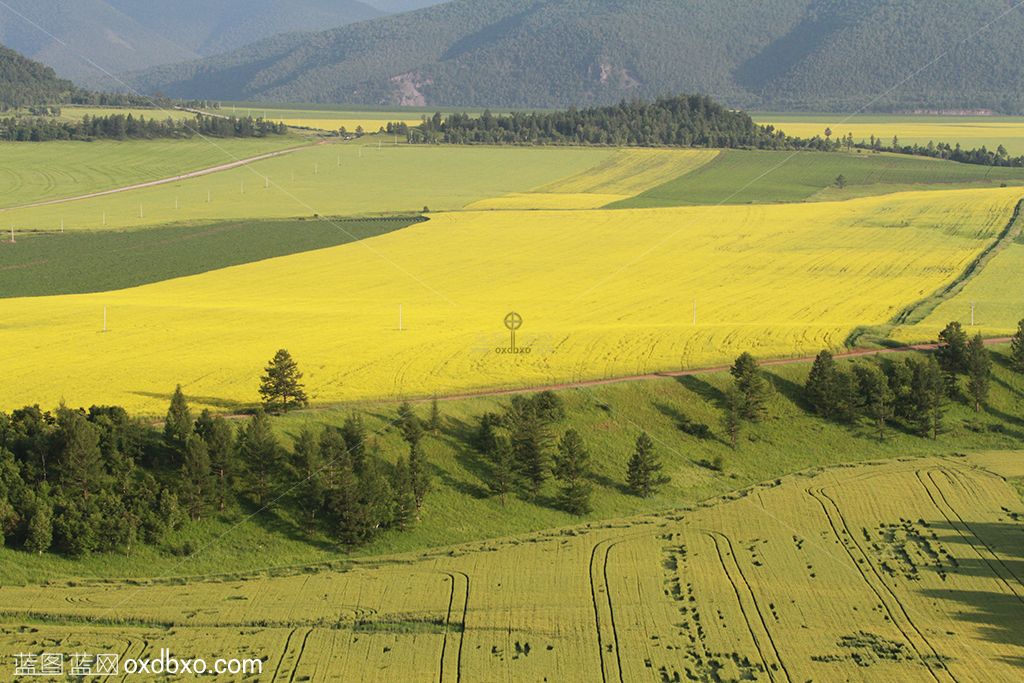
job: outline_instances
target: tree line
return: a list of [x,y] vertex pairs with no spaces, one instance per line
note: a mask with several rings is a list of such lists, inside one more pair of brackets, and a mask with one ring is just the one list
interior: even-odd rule
[[40,116],[18,117],[8,117],[0,119],[0,140],[20,142],[24,141],[81,140],[112,139],[117,140],[171,138],[188,138],[198,135],[223,138],[237,137],[244,138],[286,134],[288,130],[285,124],[252,117],[228,117],[197,115],[193,118],[177,120],[170,118],[162,120],[129,113],[100,116],[83,116],[82,121],[72,121]]

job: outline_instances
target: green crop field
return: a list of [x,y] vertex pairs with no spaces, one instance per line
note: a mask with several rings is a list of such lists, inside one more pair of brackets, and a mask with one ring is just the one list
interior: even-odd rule
[[[614,203],[610,208],[640,208],[708,204],[736,204],[841,199],[911,190],[1010,185],[1024,185],[1024,169],[977,166],[903,155],[864,153],[839,153],[724,150],[716,159],[692,172],[653,188],[633,198]],[[834,186],[838,175],[844,175],[847,185],[842,191]]]
[[210,167],[302,144],[303,140],[293,136],[275,136],[262,139],[249,139],[116,141],[21,143],[0,142],[0,226],[8,217],[2,208],[22,205],[59,198],[77,196],[138,183],[173,177],[187,172]]
[[53,230],[64,220],[67,229],[135,228],[179,222],[333,215],[415,212],[427,205],[431,210],[456,209],[477,200],[535,188],[595,166],[615,153],[611,149],[471,148],[398,146],[361,141],[318,145],[239,168],[169,184],[68,203],[5,211],[0,219],[16,229]]
[[29,233],[18,238],[16,250],[9,244],[0,243],[0,297],[42,296],[115,290],[190,275],[269,258],[334,246],[387,233],[411,225],[415,217],[388,217],[373,219],[340,219],[332,218],[274,221],[218,222],[200,226],[164,226],[149,230],[48,233]]
[[272,680],[320,680],[559,681],[806,680],[969,681],[1015,680],[1024,651],[1016,635],[1024,625],[1024,576],[1020,570],[1024,503],[1000,473],[1020,471],[1021,452],[969,457],[933,457],[808,472],[782,477],[673,512],[455,547],[448,551],[261,574],[213,576],[203,580],[99,581],[50,582],[45,588],[3,586],[0,643],[12,653],[41,647],[117,653],[124,657],[152,656],[169,647],[176,657],[257,657]]

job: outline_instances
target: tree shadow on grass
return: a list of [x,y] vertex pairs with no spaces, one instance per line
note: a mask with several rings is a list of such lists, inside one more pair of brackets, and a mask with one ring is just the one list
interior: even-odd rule
[[[191,403],[195,403],[227,410],[239,414],[251,414],[255,410],[252,405],[238,401],[219,397],[203,396],[194,395],[186,393],[186,399]],[[138,391],[132,391],[131,394],[136,396],[163,401],[169,404],[173,393]]]
[[[310,536],[306,529],[302,528],[292,521],[284,517],[273,507],[266,508],[250,500],[241,500],[239,504],[243,513],[243,520],[259,525],[263,530],[273,535],[304,543],[321,550],[329,551],[338,549],[339,545],[321,539]],[[270,501],[282,493],[273,491],[269,495]],[[285,504],[287,498],[283,498],[278,504]]]

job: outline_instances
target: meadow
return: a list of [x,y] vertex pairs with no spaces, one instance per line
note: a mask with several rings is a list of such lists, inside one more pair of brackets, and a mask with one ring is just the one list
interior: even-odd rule
[[[533,189],[596,166],[616,153],[609,149],[468,148],[396,146],[383,139],[363,140],[353,142],[315,145],[283,156],[212,174],[164,185],[62,204],[4,211],[0,218],[0,225],[12,225],[18,230],[56,230],[63,219],[66,230],[92,230],[148,227],[173,223],[266,218],[271,219],[320,216],[419,212],[427,205],[431,211],[461,208],[477,200]],[[61,163],[50,154],[49,164]]]
[[[294,136],[277,136],[263,139],[174,140],[119,141],[15,143],[5,142],[0,144],[0,209],[53,199],[74,196],[121,187],[131,184],[173,177],[184,173],[303,144],[303,140]],[[0,211],[0,226],[7,217],[8,211]]]
[[929,142],[959,144],[966,149],[985,147],[994,151],[1002,144],[1012,156],[1024,154],[1024,117],[984,116],[877,115],[869,114],[850,115],[836,114],[785,114],[763,113],[752,115],[756,122],[765,125],[772,125],[792,136],[810,138],[815,136],[824,137],[825,128],[830,128],[834,139],[853,133],[855,142],[869,142],[871,137],[880,138],[884,144],[889,145],[895,135],[902,144],[918,144],[924,146]]
[[251,656],[261,658],[270,679],[440,680],[592,680],[599,681],[770,680],[1013,681],[1024,653],[1016,635],[1024,623],[1019,537],[1024,504],[1005,478],[1024,475],[1019,452],[966,457],[933,457],[804,472],[779,478],[672,512],[451,547],[440,551],[248,575],[221,575],[193,581],[164,577],[146,581],[77,581],[0,589],[4,609],[0,642],[11,652],[66,649],[154,656],[164,646],[180,657]]
[[222,104],[221,108],[213,112],[224,115],[249,116],[284,122],[288,126],[335,132],[343,127],[350,133],[354,133],[359,126],[367,133],[376,133],[390,122],[401,122],[411,126],[420,125],[423,115],[430,116],[435,112],[411,110],[376,110],[368,108],[358,108],[352,109],[316,107],[304,108],[300,106],[292,107],[283,107],[279,105],[241,104]]
[[[199,404],[222,408],[253,403],[259,370],[277,348],[289,348],[304,370],[313,403],[445,394],[481,388],[524,386],[714,365],[747,350],[763,357],[801,355],[841,346],[856,325],[880,324],[953,279],[1003,231],[1019,198],[1019,189],[1004,189],[925,192],[812,204],[607,211],[454,212],[429,215],[432,220],[372,239],[128,289],[97,294],[7,299],[0,302],[5,338],[20,353],[8,360],[0,385],[4,408],[65,397],[70,403],[114,403],[154,415],[164,410],[167,393],[180,382]],[[516,340],[532,352],[512,355],[495,353],[509,338],[501,320],[513,309],[527,320]],[[108,310],[109,331],[102,333],[103,310]]]

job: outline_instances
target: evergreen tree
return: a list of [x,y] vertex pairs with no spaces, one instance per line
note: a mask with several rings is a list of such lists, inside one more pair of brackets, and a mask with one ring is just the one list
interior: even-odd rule
[[346,461],[339,466],[335,486],[327,491],[327,507],[330,512],[338,539],[346,545],[357,545],[367,540],[371,534],[370,525],[365,508],[360,499],[360,482]]
[[770,388],[759,367],[757,362],[751,354],[745,352],[738,357],[730,370],[736,385],[743,397],[743,417],[752,421],[759,421],[764,418],[767,413],[767,402],[770,392]]
[[210,502],[213,497],[214,481],[206,442],[199,435],[192,434],[187,437],[184,448],[181,472],[181,492],[180,499],[188,515],[194,520],[199,520],[207,512]]
[[538,412],[536,404],[520,396],[514,396],[506,416],[517,467],[520,474],[526,482],[530,494],[534,497],[538,496],[541,488],[549,475],[549,453],[551,438],[547,423]]
[[645,431],[637,437],[634,453],[629,460],[627,472],[627,484],[633,493],[641,497],[649,497],[662,485],[668,482],[669,478],[661,475],[662,465],[654,451],[654,443]]
[[297,364],[287,350],[281,348],[266,367],[264,375],[261,379],[259,390],[260,395],[267,407],[278,404],[281,410],[285,411],[292,407],[302,407],[309,403],[301,380],[303,376],[299,370]]
[[922,360],[914,358],[907,359],[912,371],[911,392],[914,402],[912,421],[920,434],[935,439],[941,429],[945,410],[946,386],[941,367],[932,355]]
[[848,369],[837,369],[833,380],[834,388],[834,414],[837,420],[849,423],[856,419],[859,400],[857,379],[853,372]]
[[103,488],[106,479],[99,444],[99,434],[97,429],[89,423],[81,412],[72,410],[63,406],[58,410],[56,440],[58,447],[58,460],[59,481],[64,497],[71,499],[79,498],[86,499]]
[[391,484],[394,496],[393,515],[393,522],[400,529],[404,529],[415,519],[418,509],[416,503],[415,487],[408,463],[400,459],[395,465],[392,471]]
[[340,470],[346,468],[353,470],[353,461],[341,430],[328,427],[321,432],[319,444],[320,455],[323,463],[323,482],[326,489],[333,489],[336,485]]
[[822,350],[816,357],[810,371],[805,385],[805,389],[808,400],[816,412],[823,417],[830,418],[835,414],[835,384],[836,364],[832,354],[826,350]]
[[240,432],[238,450],[241,462],[247,474],[249,491],[257,503],[261,505],[265,502],[272,482],[280,470],[281,459],[280,446],[272,430],[268,416],[262,409],[258,410]]
[[379,457],[368,458],[363,474],[359,479],[359,500],[365,512],[365,523],[366,539],[370,539],[381,530],[387,528],[393,524],[395,519],[395,511],[394,506],[395,494]]
[[410,446],[415,446],[421,440],[423,433],[423,423],[415,413],[411,405],[406,401],[399,406],[398,413],[398,423],[403,437]]
[[186,441],[193,432],[193,418],[180,384],[179,383],[173,393],[168,411],[165,419],[163,435],[165,444],[176,455],[175,459],[179,460],[183,452]]
[[742,429],[744,397],[738,388],[734,385],[728,387],[724,394],[723,405],[722,426],[729,438],[729,442],[733,450],[737,449],[739,437]]
[[1019,321],[1017,330],[1011,339],[1010,346],[1010,359],[1012,368],[1019,373],[1024,373],[1024,320]]
[[354,411],[346,419],[341,429],[341,435],[353,469],[357,474],[362,472],[365,462],[367,438],[362,416]]
[[410,444],[410,450],[408,458],[408,467],[410,480],[417,512],[422,508],[423,501],[430,487],[430,477],[420,443],[417,441]]
[[435,434],[439,433],[441,428],[441,416],[438,401],[436,397],[433,397],[431,404],[431,413],[427,425],[430,431]]
[[968,342],[967,351],[968,392],[974,402],[975,412],[980,412],[983,405],[987,402],[990,388],[991,378],[992,360],[989,352],[985,346],[983,337],[979,333]]
[[894,393],[890,388],[888,378],[877,366],[869,364],[863,364],[855,366],[861,402],[866,415],[872,422],[879,440],[884,440],[888,421],[892,418],[894,412],[893,405],[895,398]]
[[555,476],[562,485],[557,499],[561,508],[574,515],[585,515],[591,511],[591,499],[592,487],[587,478],[589,471],[589,454],[586,449],[582,438],[577,431],[571,429],[566,431],[559,442],[553,470]]
[[206,445],[213,477],[212,486],[212,499],[220,511],[225,510],[232,496],[239,468],[237,454],[236,442],[233,429],[228,421],[220,416],[214,416],[205,408],[196,422],[195,432],[202,438]]
[[496,435],[489,453],[491,460],[491,476],[490,487],[493,493],[497,494],[504,507],[506,500],[506,496],[514,490],[516,483],[516,463],[514,449],[508,437],[504,435]]
[[316,433],[308,424],[300,430],[294,444],[293,465],[297,482],[295,488],[296,498],[306,526],[307,533],[311,534],[315,531],[320,512],[325,507],[327,494],[324,478],[325,467],[321,450],[321,440]]
[[962,374],[967,371],[967,347],[968,337],[959,322],[954,321],[949,323],[939,334],[939,343],[935,353],[936,358],[943,372],[951,375]]

